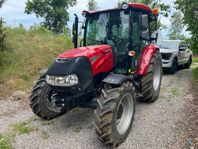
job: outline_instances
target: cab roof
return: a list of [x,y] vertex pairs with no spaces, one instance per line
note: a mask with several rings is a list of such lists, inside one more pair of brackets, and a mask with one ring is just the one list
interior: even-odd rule
[[[152,13],[153,11],[152,10],[148,5],[139,3],[128,3],[129,7],[135,10],[142,11],[140,12],[147,13]],[[116,10],[120,10],[120,8],[115,8],[113,9],[109,9],[97,11],[85,11],[83,12],[88,12],[90,14],[95,14],[99,13],[112,11]]]

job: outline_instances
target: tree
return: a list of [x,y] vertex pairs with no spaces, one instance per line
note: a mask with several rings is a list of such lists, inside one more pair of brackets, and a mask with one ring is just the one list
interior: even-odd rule
[[[5,45],[6,34],[5,29],[3,26],[4,23],[2,18],[0,18],[0,51],[2,51],[6,48]],[[1,8],[3,4],[5,1],[6,0],[0,0],[0,8]]]
[[176,13],[175,11],[171,17],[171,21],[170,19],[171,23],[170,32],[168,36],[169,36],[169,38],[173,40],[177,39],[184,38],[182,34],[182,32],[184,28],[182,16],[182,13],[180,11],[176,11]]
[[56,33],[62,33],[65,26],[69,20],[69,15],[67,11],[68,8],[73,6],[76,5],[77,1],[77,0],[38,0],[28,0],[26,3],[25,13],[29,14],[34,13],[35,13],[37,18],[39,17],[43,17],[45,20],[42,24],[48,29]]
[[1,8],[3,4],[6,0],[0,0],[0,8]]
[[191,32],[192,35],[191,40],[191,47],[197,55],[198,53],[198,23],[197,24],[198,16],[198,1],[196,0],[176,0],[175,5],[176,3],[176,8],[180,10],[184,15],[183,19],[183,23],[187,26],[187,30]]
[[98,10],[98,5],[96,1],[94,0],[88,0],[88,4],[87,7],[88,5],[88,10],[92,11],[97,10]]

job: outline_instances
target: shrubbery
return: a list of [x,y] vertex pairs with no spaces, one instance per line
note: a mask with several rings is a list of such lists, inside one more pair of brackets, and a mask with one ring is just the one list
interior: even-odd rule
[[6,50],[0,52],[0,83],[2,87],[0,89],[0,96],[8,95],[15,90],[30,90],[35,80],[38,79],[38,72],[42,69],[48,67],[56,58],[60,54],[72,48],[73,48],[71,37],[63,34],[56,34],[40,26],[32,26],[30,30],[25,29],[21,24],[19,27],[11,28],[6,26],[6,31],[7,35],[6,40]]
[[5,28],[3,26],[3,20],[1,17],[0,22],[0,51],[3,51],[5,49],[5,45],[6,33]]

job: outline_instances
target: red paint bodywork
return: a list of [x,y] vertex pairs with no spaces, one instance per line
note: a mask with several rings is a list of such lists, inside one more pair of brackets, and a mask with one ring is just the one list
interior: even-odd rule
[[149,66],[149,64],[154,53],[158,50],[159,50],[159,47],[153,44],[149,44],[151,45],[148,45],[145,47],[144,48],[141,59],[140,64],[136,73],[138,74],[136,75],[145,75],[147,73]]
[[91,64],[92,68],[92,72],[94,76],[100,73],[105,72],[110,72],[113,68],[114,64],[113,63],[113,54],[112,47],[108,45],[99,45],[97,46],[93,46],[81,47],[62,53],[64,54],[59,55],[59,58],[72,58],[82,56],[86,56],[89,60]]
[[[144,4],[138,3],[128,3],[129,7],[131,7],[135,9],[141,9],[152,13],[152,9],[148,6]],[[86,13],[92,14],[106,12],[116,10],[120,9],[119,8],[115,8],[113,9],[109,9],[97,11],[88,11],[86,10],[82,12],[88,12]]]
[[152,9],[148,6],[144,4],[138,3],[129,3],[128,5],[131,7],[138,9],[142,9],[147,11],[152,12]]

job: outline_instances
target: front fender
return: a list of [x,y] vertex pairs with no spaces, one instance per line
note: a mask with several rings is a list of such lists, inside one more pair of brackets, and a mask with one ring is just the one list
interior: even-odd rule
[[158,49],[159,51],[159,47],[155,45],[152,44],[148,45],[146,47],[145,46],[141,55],[141,57],[137,71],[136,70],[137,75],[145,75],[147,73],[150,63],[151,60],[154,54]]
[[128,76],[120,74],[111,73],[102,81],[105,83],[111,84],[120,85],[124,82],[127,81],[133,82],[132,78]]
[[48,68],[44,69],[39,72],[41,78],[45,76],[48,70]]

